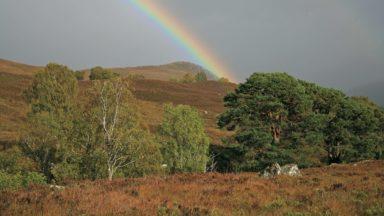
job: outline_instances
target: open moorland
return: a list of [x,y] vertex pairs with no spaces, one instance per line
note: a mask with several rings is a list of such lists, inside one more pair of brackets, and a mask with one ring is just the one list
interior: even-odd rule
[[111,182],[106,180],[77,182],[68,186],[64,189],[51,189],[47,186],[38,186],[15,192],[0,192],[0,209],[1,215],[378,215],[384,215],[384,161],[366,161],[355,164],[345,165],[336,165],[319,168],[304,169],[302,177],[279,176],[273,179],[264,179],[255,173],[227,174],[208,173],[204,174],[188,174],[168,176],[149,176],[144,178],[128,179],[117,179]]

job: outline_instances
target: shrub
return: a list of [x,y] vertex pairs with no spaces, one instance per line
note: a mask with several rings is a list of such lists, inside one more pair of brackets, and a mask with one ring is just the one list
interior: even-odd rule
[[32,184],[44,184],[46,183],[46,179],[43,174],[42,174],[35,172],[28,172],[24,174],[23,175],[19,173],[15,174],[10,174],[3,171],[0,171],[0,190],[7,190],[5,189],[15,190],[23,187],[27,187]]
[[145,79],[145,76],[141,74],[130,74],[126,77],[131,80],[140,80]]
[[206,81],[208,80],[207,75],[203,72],[199,72],[195,75],[195,79],[197,82],[201,82]]
[[27,158],[22,157],[22,153],[17,147],[13,147],[15,148],[8,149],[4,151],[0,152],[0,170],[1,170],[8,173],[13,174],[17,173],[24,169],[28,168],[28,163],[29,161],[25,159]]
[[3,171],[0,171],[0,190],[11,189],[19,189],[22,184],[22,176],[19,174],[9,174]]
[[195,78],[192,74],[188,73],[186,74],[185,74],[181,80],[182,83],[193,83],[195,80]]
[[53,175],[56,182],[57,183],[63,183],[69,180],[72,180],[79,179],[80,172],[79,170],[79,166],[76,164],[71,164],[67,163],[63,162],[65,163],[60,163],[54,166],[51,171]]
[[364,215],[371,216],[379,216],[384,215],[384,204],[377,204],[371,207],[366,210]]
[[23,175],[22,179],[22,183],[21,181],[23,187],[28,187],[29,185],[38,184],[46,184],[46,179],[44,175],[40,173],[34,172],[27,172],[27,173]]
[[85,78],[85,72],[83,71],[76,71],[75,74],[76,79],[79,80],[84,80]]
[[111,71],[98,66],[91,69],[90,74],[90,80],[97,80],[110,79],[118,76],[120,75]]

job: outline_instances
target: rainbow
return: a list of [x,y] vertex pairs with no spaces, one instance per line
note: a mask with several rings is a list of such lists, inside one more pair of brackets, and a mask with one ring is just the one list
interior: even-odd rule
[[170,37],[175,43],[183,49],[187,51],[191,57],[197,61],[197,63],[201,65],[208,70],[217,78],[224,77],[229,79],[232,81],[236,80],[234,76],[230,73],[228,68],[214,56],[204,44],[190,33],[187,29],[161,7],[150,0],[128,0],[129,3],[139,10],[139,11],[158,25],[164,33]]

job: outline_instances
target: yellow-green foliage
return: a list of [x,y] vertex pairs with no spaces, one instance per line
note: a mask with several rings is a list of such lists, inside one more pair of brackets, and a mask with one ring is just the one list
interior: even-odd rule
[[95,128],[93,135],[96,143],[92,144],[93,148],[99,149],[106,157],[106,164],[110,180],[117,172],[124,173],[125,171],[125,176],[145,175],[160,168],[160,155],[159,148],[148,133],[142,127],[138,110],[136,106],[136,101],[131,92],[128,80],[124,80],[117,78],[110,80],[93,82],[94,86],[89,93],[90,103],[86,112],[88,117],[84,119],[85,123]]
[[74,104],[74,99],[77,97],[78,87],[77,81],[73,71],[66,67],[66,66],[50,63],[42,70],[35,74],[33,81],[29,88],[24,91],[24,95],[26,100],[31,106],[31,113],[48,112],[70,112],[70,110]]
[[206,168],[208,157],[207,158],[209,143],[209,139],[205,132],[203,121],[196,109],[189,106],[183,105],[174,106],[170,104],[164,105],[164,119],[159,131],[161,137],[162,149],[164,160],[171,172],[204,172]]
[[71,144],[71,134],[73,126],[74,115],[76,108],[76,100],[78,91],[78,87],[74,72],[65,66],[51,63],[47,65],[44,69],[35,75],[32,83],[28,89],[24,91],[25,100],[30,104],[30,109],[25,127],[20,144],[21,148],[26,155],[37,163],[41,172],[42,171],[49,181],[53,178],[51,171],[54,165],[66,160],[68,157],[68,152],[72,151]]

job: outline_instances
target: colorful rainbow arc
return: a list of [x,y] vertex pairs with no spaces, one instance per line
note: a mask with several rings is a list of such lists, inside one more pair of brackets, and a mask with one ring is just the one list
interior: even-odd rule
[[223,77],[230,79],[232,81],[236,80],[225,66],[218,60],[215,57],[203,44],[202,42],[198,40],[181,24],[164,10],[150,0],[129,0],[128,2],[133,5],[142,13],[156,23],[162,30],[166,34],[172,38],[172,40],[188,52],[192,57],[198,61],[198,64],[200,64],[211,72],[218,78]]

